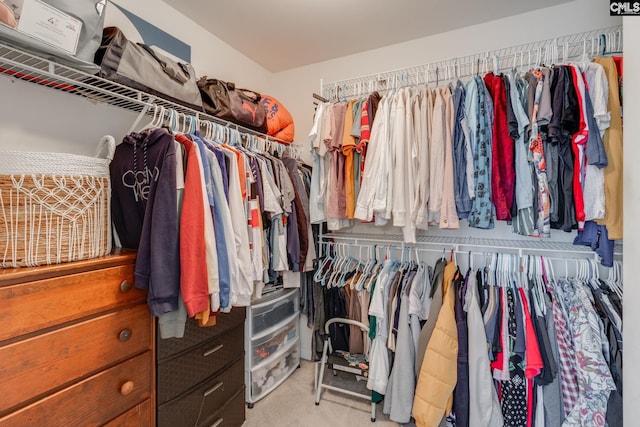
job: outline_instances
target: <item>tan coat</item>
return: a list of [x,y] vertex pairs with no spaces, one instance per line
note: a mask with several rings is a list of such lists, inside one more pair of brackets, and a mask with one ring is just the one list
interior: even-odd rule
[[455,291],[453,287],[453,279],[456,269],[455,263],[449,262],[445,268],[443,284],[443,302],[434,331],[428,343],[419,374],[414,400],[412,413],[418,427],[437,427],[445,415],[451,411],[453,400],[453,391],[457,381],[457,366],[458,340],[454,309]]
[[604,169],[605,193],[605,218],[596,222],[607,227],[609,240],[623,239],[623,145],[622,118],[620,114],[620,104],[617,69],[613,58],[607,57],[598,57],[593,60],[604,67],[608,79],[609,87],[608,108],[611,113],[610,127],[604,133],[603,142],[608,161],[608,165]]

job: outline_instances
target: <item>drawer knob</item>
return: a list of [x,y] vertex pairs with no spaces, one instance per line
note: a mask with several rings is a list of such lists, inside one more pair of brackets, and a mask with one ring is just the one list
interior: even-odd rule
[[130,339],[132,335],[132,331],[129,329],[123,329],[119,334],[119,339],[121,342],[125,342],[129,340]]
[[123,280],[120,285],[120,288],[121,292],[126,292],[132,289],[133,286],[131,282],[127,280]]
[[130,394],[133,391],[134,387],[134,382],[132,381],[126,381],[125,384],[124,382],[120,388],[120,391],[121,395],[126,396]]

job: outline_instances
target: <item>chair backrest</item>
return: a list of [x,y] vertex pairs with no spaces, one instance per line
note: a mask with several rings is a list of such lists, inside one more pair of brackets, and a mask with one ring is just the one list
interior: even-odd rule
[[339,323],[357,326],[358,327],[362,330],[368,333],[369,331],[369,327],[363,323],[361,322],[346,318],[332,318],[325,323],[325,333],[328,334],[330,333],[329,330],[330,325],[335,323]]

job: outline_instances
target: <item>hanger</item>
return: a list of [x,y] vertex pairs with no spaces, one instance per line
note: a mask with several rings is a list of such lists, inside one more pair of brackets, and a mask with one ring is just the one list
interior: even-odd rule
[[313,280],[316,282],[321,282],[323,276],[323,272],[328,262],[332,259],[331,254],[330,245],[329,241],[324,244],[326,245],[325,254],[324,258],[320,261],[315,273],[314,272]]
[[345,287],[346,285],[346,275],[351,272],[351,266],[355,263],[356,259],[352,257],[348,257],[348,260],[345,266],[343,266],[341,274],[338,277],[337,281],[337,285],[340,287]]
[[[368,258],[366,263],[362,264],[362,270],[361,268],[362,273],[358,281],[356,282],[355,287],[357,290],[361,290],[364,288],[364,284],[371,271],[373,265],[376,261],[375,258],[375,246],[367,246]],[[371,250],[373,250],[374,254],[372,256]]]
[[321,274],[319,274],[317,282],[321,283],[321,286],[326,286],[328,277],[331,271],[337,257],[337,249],[338,248],[334,247],[334,252],[332,256],[330,248],[330,243],[328,243],[327,252],[327,256],[324,263],[322,268],[316,272]]
[[339,272],[343,261],[343,257],[341,251],[341,244],[335,244],[334,249],[336,253],[331,264],[330,264],[323,277],[323,281],[325,286],[329,288],[333,287],[335,283],[335,278],[338,273]]
[[186,114],[177,112],[178,121],[178,125],[180,130],[180,133],[185,134],[187,133],[187,118]]
[[487,283],[490,287],[494,287],[496,286],[495,267],[497,263],[497,254],[493,253],[490,262],[487,266],[486,264],[487,278]]
[[510,254],[498,254],[499,259],[499,263],[500,277],[501,286],[509,287],[513,287],[513,283],[510,276]]
[[609,279],[607,282],[610,287],[621,299],[623,295],[622,286],[621,263],[618,261],[614,261],[614,264],[612,268],[610,268],[609,275]]
[[[544,301],[544,289],[542,285],[542,280],[530,280],[531,287],[530,290],[531,290],[530,294],[532,297],[533,306],[537,314],[544,315],[546,311],[546,305]],[[525,266],[528,266],[531,261],[535,261],[535,257],[532,259],[530,256],[525,258]]]
[[176,117],[177,113],[175,110],[171,109],[167,111],[169,111],[169,126],[168,124],[169,130],[173,133],[175,133],[177,124],[176,123]]
[[[159,127],[159,126],[155,123],[160,121],[160,118],[162,118],[162,114],[164,114],[164,107],[159,106],[156,104],[154,104],[154,109],[151,121],[141,128],[140,131],[146,130],[147,129],[151,129]],[[135,122],[129,133],[133,132],[135,128],[137,125]]]

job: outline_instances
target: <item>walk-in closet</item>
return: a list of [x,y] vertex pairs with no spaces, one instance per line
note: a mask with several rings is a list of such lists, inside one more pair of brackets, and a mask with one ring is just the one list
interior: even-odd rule
[[572,0],[459,2],[207,2],[195,0],[0,0],[0,287],[0,427],[48,426],[261,427],[265,426],[570,427],[632,427],[639,417],[640,318],[634,307],[640,232],[635,216],[640,209],[640,152],[633,137],[640,132],[640,53],[640,12],[635,2]]

